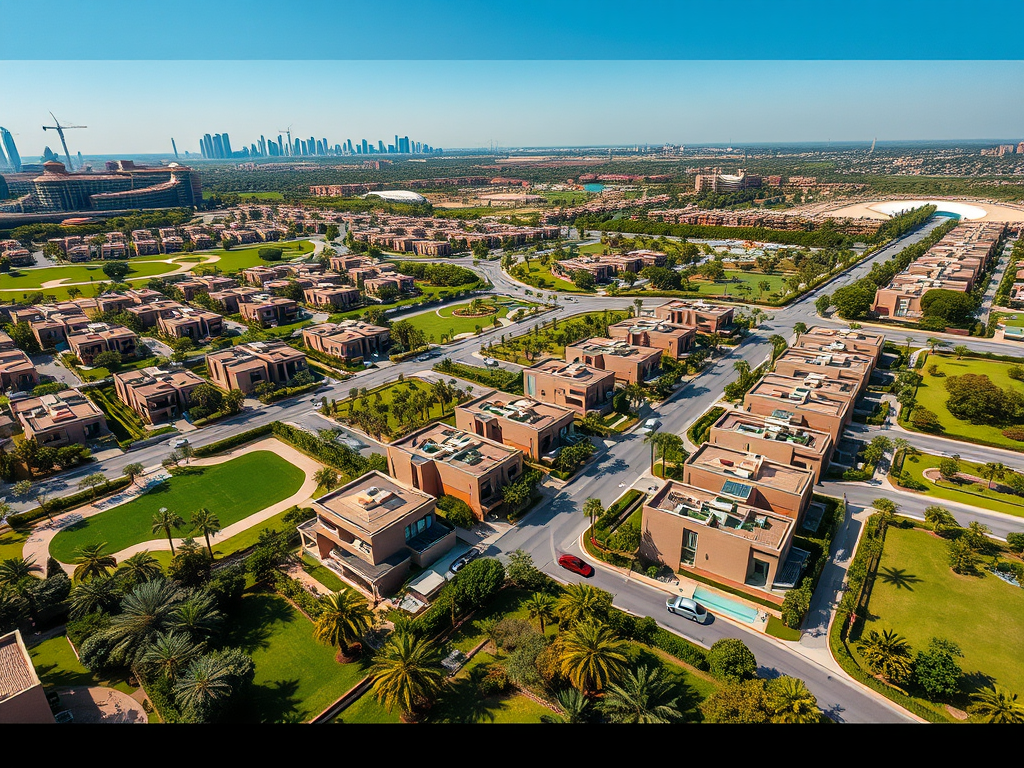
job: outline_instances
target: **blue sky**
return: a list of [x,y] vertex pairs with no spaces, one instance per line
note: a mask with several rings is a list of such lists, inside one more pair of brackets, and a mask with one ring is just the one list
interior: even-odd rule
[[179,149],[197,151],[201,134],[228,131],[236,148],[292,124],[294,137],[326,137],[331,141],[386,138],[398,133],[441,147],[522,146],[655,143],[690,143],[950,139],[1024,139],[1024,62],[860,61],[236,61],[0,61],[0,82],[5,83],[0,123],[13,131],[25,157],[39,155],[45,143],[57,149],[57,136],[39,129],[51,109],[62,121],[89,126],[67,134],[72,151],[94,154],[166,152],[173,136]]

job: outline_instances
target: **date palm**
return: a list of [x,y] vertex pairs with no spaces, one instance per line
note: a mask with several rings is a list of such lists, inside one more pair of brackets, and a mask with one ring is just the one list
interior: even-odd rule
[[909,679],[913,669],[913,658],[909,642],[893,630],[885,630],[881,633],[872,629],[869,634],[857,644],[858,649],[864,657],[872,672],[881,676],[886,680],[897,685]]
[[338,485],[339,477],[338,472],[334,469],[330,467],[323,467],[314,474],[314,480],[318,486],[326,491],[330,491]]
[[999,685],[994,685],[972,695],[974,712],[983,717],[985,722],[993,723],[1024,724],[1024,703],[1018,701],[1018,696]]
[[99,577],[86,581],[75,583],[69,595],[68,602],[70,609],[69,614],[71,619],[77,619],[94,612],[100,612],[113,613],[117,607],[121,597],[120,586],[114,578],[108,577]]
[[339,657],[349,657],[349,644],[358,641],[372,624],[372,615],[364,597],[350,589],[326,594],[321,599],[323,611],[315,622],[313,637],[316,641],[338,648]]
[[76,567],[73,576],[76,581],[84,581],[99,577],[107,577],[117,564],[116,559],[111,555],[105,553],[106,542],[96,544],[85,545],[78,550],[79,556],[76,560]]
[[774,711],[772,721],[782,723],[818,723],[821,718],[821,713],[817,705],[816,697],[809,691],[802,680],[788,676],[784,676],[770,682],[771,700]]
[[796,322],[793,327],[793,332],[795,335],[797,342],[802,334],[806,333],[808,329],[806,324],[802,322]]
[[1001,480],[1007,475],[1007,468],[1002,463],[994,462],[988,462],[979,470],[979,474],[988,481],[988,488],[992,489],[994,480]]
[[560,660],[561,670],[573,685],[585,693],[600,691],[619,678],[627,663],[626,642],[617,637],[610,628],[591,619],[579,623],[561,637],[562,646]]
[[223,621],[223,615],[216,609],[214,597],[210,593],[198,592],[190,595],[182,602],[174,607],[167,625],[174,630],[186,632],[194,638],[209,637],[217,632]]
[[165,508],[161,508],[153,515],[151,530],[152,533],[158,533],[163,532],[166,536],[169,542],[171,551],[174,557],[175,551],[171,532],[174,529],[182,527],[184,523],[183,519],[176,513]]
[[147,670],[165,677],[173,684],[179,672],[188,666],[201,653],[201,646],[195,643],[188,634],[171,631],[157,636],[148,650],[143,654],[141,663]]
[[600,708],[612,722],[637,724],[678,722],[683,718],[676,706],[679,697],[671,695],[673,684],[662,677],[662,670],[644,665],[634,670],[629,670],[624,674],[620,683],[610,683]]
[[175,610],[185,597],[183,591],[172,582],[164,579],[155,579],[139,585],[126,594],[122,602],[122,612],[112,617],[110,626],[101,632],[106,640],[111,643],[111,659],[116,663],[131,667],[141,660],[142,655],[150,648],[156,636],[171,629]]
[[[206,655],[195,659],[191,662],[174,685],[175,703],[182,712],[201,713],[208,711],[213,705],[229,697],[232,691],[232,670],[226,660],[219,656]],[[202,716],[195,719],[203,720]]]
[[0,586],[13,586],[25,578],[30,576],[34,570],[39,570],[32,559],[26,559],[22,557],[12,557],[0,561]]
[[407,632],[394,633],[376,655],[371,671],[374,676],[374,693],[377,700],[390,712],[398,705],[405,716],[410,715],[417,703],[437,696],[442,688],[444,679],[440,662],[440,655],[428,639],[416,637]]
[[611,603],[611,594],[586,584],[568,584],[556,602],[556,612],[562,627],[570,627],[586,619],[596,618],[600,619],[606,616]]
[[190,520],[191,530],[195,532],[199,532],[204,536],[211,559],[213,559],[213,552],[210,537],[221,531],[221,525],[218,517],[207,508],[203,507],[192,513]]
[[145,582],[163,575],[162,569],[158,561],[146,549],[123,560],[117,568],[117,574],[123,576],[128,579],[134,584]]
[[538,619],[540,627],[540,632],[543,634],[545,630],[545,623],[552,621],[555,617],[555,601],[549,596],[539,592],[534,592],[526,602],[526,606],[530,619]]

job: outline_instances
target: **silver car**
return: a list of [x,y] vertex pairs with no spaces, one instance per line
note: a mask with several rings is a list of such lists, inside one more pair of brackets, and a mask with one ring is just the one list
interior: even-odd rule
[[667,611],[673,614],[682,616],[698,623],[703,624],[707,618],[708,614],[706,609],[698,603],[692,599],[681,596],[670,597],[666,602]]

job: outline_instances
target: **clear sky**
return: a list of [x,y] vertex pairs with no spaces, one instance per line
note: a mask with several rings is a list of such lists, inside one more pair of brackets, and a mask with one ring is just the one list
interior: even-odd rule
[[440,147],[529,146],[684,143],[725,143],[869,140],[1024,139],[1024,61],[567,61],[0,61],[4,98],[0,103],[0,124],[12,130],[25,159],[39,155],[46,144],[59,152],[58,136],[40,129],[52,110],[62,122],[89,126],[67,133],[70,149],[87,155],[168,152],[172,136],[180,150],[198,151],[202,133],[228,132],[235,149],[292,125],[292,137],[389,141],[396,133]]

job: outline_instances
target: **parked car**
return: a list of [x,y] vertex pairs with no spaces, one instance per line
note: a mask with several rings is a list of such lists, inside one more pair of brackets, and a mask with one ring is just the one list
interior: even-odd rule
[[454,574],[463,568],[467,564],[481,555],[480,551],[475,549],[471,549],[455,560],[449,567],[449,571]]
[[487,358],[483,361],[485,366],[493,368],[496,368],[500,366],[499,362],[496,360],[491,358]]
[[189,440],[186,438],[175,438],[170,441],[170,444],[173,449],[178,449],[184,446],[189,445]]
[[708,614],[706,609],[694,600],[680,595],[679,596],[671,597],[666,601],[666,607],[669,612],[675,615],[679,615],[701,624],[703,624],[707,618]]
[[578,557],[567,554],[563,554],[558,559],[558,564],[564,568],[585,577],[590,577],[594,572],[593,567]]
[[660,421],[655,418],[651,418],[646,420],[643,425],[639,431],[642,433],[647,434],[652,432],[656,430],[660,425]]

